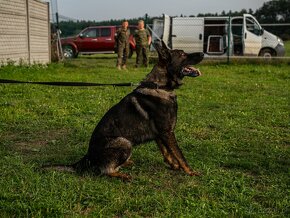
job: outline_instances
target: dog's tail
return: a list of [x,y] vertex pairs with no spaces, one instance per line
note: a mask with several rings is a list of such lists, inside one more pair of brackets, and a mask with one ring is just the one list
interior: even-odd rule
[[75,173],[76,171],[72,165],[64,165],[57,164],[53,165],[44,165],[40,168],[43,170],[53,171],[68,172]]
[[77,162],[71,165],[72,168],[77,172],[81,172],[86,171],[92,168],[93,166],[93,165],[88,156],[89,155],[86,155]]
[[79,173],[89,170],[92,166],[91,162],[87,156],[86,154],[84,157],[77,162],[73,164],[69,165],[61,164],[55,164],[43,165],[41,168],[44,170],[48,170],[64,172]]

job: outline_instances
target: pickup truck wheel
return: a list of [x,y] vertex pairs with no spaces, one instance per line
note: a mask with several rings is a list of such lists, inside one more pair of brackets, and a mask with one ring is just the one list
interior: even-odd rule
[[63,54],[64,58],[70,59],[76,57],[76,55],[74,49],[73,50],[72,46],[63,46]]
[[262,49],[259,55],[260,56],[266,58],[273,58],[271,57],[276,56],[275,52],[273,50],[266,48],[264,49]]

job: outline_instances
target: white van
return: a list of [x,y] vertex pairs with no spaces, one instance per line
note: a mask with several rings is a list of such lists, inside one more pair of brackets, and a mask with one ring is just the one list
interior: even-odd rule
[[251,14],[244,14],[243,16],[233,17],[170,17],[164,14],[163,19],[155,19],[153,22],[153,32],[152,34],[153,40],[162,39],[171,49],[181,49],[187,52],[204,52],[206,56],[262,56],[266,57],[281,56],[285,56],[285,50],[283,42],[280,38],[263,29],[256,19]]

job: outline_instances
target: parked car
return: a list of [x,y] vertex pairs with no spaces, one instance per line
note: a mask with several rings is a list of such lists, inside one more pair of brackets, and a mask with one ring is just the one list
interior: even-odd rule
[[[74,58],[78,56],[78,54],[85,54],[108,53],[116,53],[115,36],[117,31],[119,27],[117,26],[92,26],[84,29],[77,35],[72,37],[62,38],[61,43],[63,51],[64,58]],[[133,41],[133,34],[136,29],[136,26],[129,26],[131,34],[129,40],[130,46],[130,50],[129,57],[131,57],[135,49],[135,45]]]
[[275,56],[284,56],[285,52],[285,48],[282,39],[271,33],[263,29],[257,20],[251,14],[244,14],[243,16],[223,17],[169,17],[168,15],[164,15],[163,19],[155,19],[153,22],[153,41],[159,38],[163,40],[168,46],[174,49],[181,49],[187,52],[204,52],[206,56],[225,56],[229,54],[235,56],[261,56],[269,58]]

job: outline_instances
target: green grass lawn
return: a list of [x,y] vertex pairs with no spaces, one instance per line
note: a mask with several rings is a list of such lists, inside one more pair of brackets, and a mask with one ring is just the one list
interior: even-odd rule
[[284,42],[285,50],[286,51],[285,54],[286,57],[290,57],[290,40],[288,41],[286,41]]
[[[34,85],[0,85],[0,217],[194,217],[289,217],[290,212],[289,173],[290,160],[289,145],[289,63],[271,65],[263,64],[234,64],[230,65],[216,64],[200,65],[203,76],[196,78],[186,78],[182,87],[177,91],[179,107],[178,120],[175,132],[180,146],[191,167],[203,174],[199,177],[189,177],[184,172],[169,170],[154,142],[137,146],[133,151],[134,166],[121,170],[133,176],[133,181],[129,183],[106,177],[90,175],[81,176],[66,172],[41,171],[40,166],[44,164],[69,164],[75,162],[85,154],[92,131],[105,112],[135,87],[57,87]],[[106,83],[119,82],[138,82],[151,70],[143,68],[137,70],[132,67],[134,60],[130,60],[128,72],[115,70],[115,59],[110,56],[83,57],[61,64],[53,64],[46,67],[19,67],[9,66],[0,68],[0,78],[36,81],[76,81]]]

